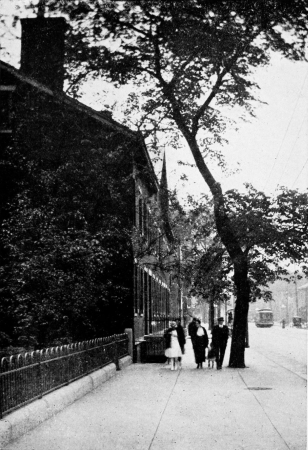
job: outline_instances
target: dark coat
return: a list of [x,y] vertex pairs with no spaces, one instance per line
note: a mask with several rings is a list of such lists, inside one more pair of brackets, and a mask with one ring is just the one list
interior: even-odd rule
[[206,329],[202,327],[204,334],[203,336],[198,336],[196,332],[194,339],[194,348],[195,360],[197,364],[201,363],[205,361],[205,350],[208,346],[208,337]]
[[229,330],[227,326],[225,325],[224,324],[222,328],[218,326],[220,325],[215,325],[212,330],[212,343],[213,347],[226,346],[229,335]]
[[195,321],[193,321],[189,323],[188,328],[188,333],[191,338],[192,343],[194,344],[195,336],[196,336],[197,328],[198,328]]
[[184,353],[184,347],[186,343],[186,340],[184,330],[182,326],[180,325],[179,324],[176,328],[176,332],[177,330],[179,344],[181,348],[182,353]]
[[188,333],[190,337],[195,337],[197,332],[197,328],[198,328],[196,323],[194,320],[188,324]]

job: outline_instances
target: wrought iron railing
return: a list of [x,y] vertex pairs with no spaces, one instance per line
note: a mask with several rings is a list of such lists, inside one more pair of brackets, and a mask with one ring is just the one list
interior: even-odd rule
[[115,363],[119,371],[119,359],[128,355],[128,334],[118,334],[113,336],[56,347],[48,348],[2,358],[0,366],[0,419],[4,415],[48,393],[111,363]]

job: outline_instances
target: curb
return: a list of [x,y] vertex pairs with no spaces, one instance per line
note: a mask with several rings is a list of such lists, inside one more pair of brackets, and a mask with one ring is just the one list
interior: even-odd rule
[[[44,396],[40,399],[36,400],[29,404],[9,414],[4,419],[0,420],[0,449],[2,449],[12,441],[17,439],[36,427],[43,422],[49,419],[77,400],[92,391],[111,378],[116,375],[116,367],[113,363],[69,384]],[[132,360],[131,356],[127,356],[119,360],[119,368],[123,369],[132,364]]]

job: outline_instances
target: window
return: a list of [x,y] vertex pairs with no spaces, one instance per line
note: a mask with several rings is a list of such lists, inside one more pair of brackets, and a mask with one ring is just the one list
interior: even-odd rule
[[152,292],[153,300],[153,317],[155,317],[157,313],[157,305],[156,288],[156,280],[157,279],[153,278],[153,284],[152,282],[153,290],[153,294]]
[[148,279],[147,281],[148,274],[146,273],[148,272],[143,271],[143,285],[142,283],[143,289],[143,295],[139,305],[140,313],[141,314],[145,313],[144,312],[144,308],[146,307],[147,301]]
[[134,312],[137,313],[138,305],[139,291],[138,274],[138,267],[135,263],[134,265]]
[[148,239],[149,239],[149,213],[147,205],[145,200],[140,196],[137,202],[138,202],[136,218],[136,223],[138,223],[139,229],[140,234]]
[[142,235],[143,229],[143,202],[142,198],[139,198],[138,204],[138,208],[139,224],[139,230]]
[[152,308],[153,308],[152,302],[153,298],[152,296],[153,284],[153,279],[151,275],[148,275],[148,315],[149,329],[149,333],[152,333],[152,324],[153,312]]
[[12,96],[14,89],[15,91],[15,86],[7,86],[1,85],[0,88],[0,132],[12,132]]
[[148,215],[149,217],[147,206],[145,201],[143,201],[143,230],[142,230],[145,237],[148,238],[148,227]]
[[142,314],[143,312],[143,301],[145,294],[144,279],[146,274],[141,268],[140,271],[140,288],[139,305],[139,313]]
[[170,312],[169,305],[169,299],[170,295],[168,290],[166,288],[166,313],[168,316]]
[[136,264],[134,266],[134,313],[137,314],[137,313],[142,314],[144,313],[144,305],[146,304],[147,298],[147,273],[141,268]]
[[159,286],[159,312],[160,314],[164,314],[163,299],[163,288],[161,284]]

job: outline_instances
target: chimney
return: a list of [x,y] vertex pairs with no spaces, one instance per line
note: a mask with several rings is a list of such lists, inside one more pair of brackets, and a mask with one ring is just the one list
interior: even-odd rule
[[22,30],[21,47],[21,65],[20,70],[25,74],[35,79],[55,91],[62,91],[64,80],[64,49],[65,33],[67,26],[64,18],[46,18],[41,16],[33,19],[21,19]]

